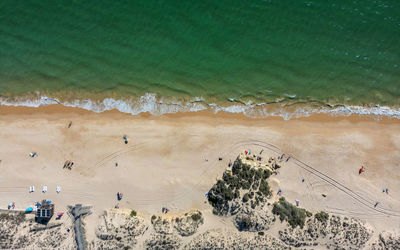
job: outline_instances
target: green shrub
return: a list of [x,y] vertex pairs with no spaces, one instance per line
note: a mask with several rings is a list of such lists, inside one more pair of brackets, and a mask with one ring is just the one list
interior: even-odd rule
[[134,210],[132,210],[130,214],[131,217],[133,217],[137,215],[137,212]]
[[303,228],[305,222],[305,218],[311,213],[305,210],[306,209],[299,208],[293,205],[286,201],[284,197],[280,197],[279,202],[274,203],[272,212],[277,215],[278,215],[281,221],[286,220],[294,229],[296,226],[300,226],[300,228]]
[[263,171],[263,178],[266,179],[270,177],[272,173],[271,171],[266,169],[266,170]]
[[152,221],[156,219],[157,217],[154,215],[152,215],[151,219]]
[[258,235],[263,236],[264,234],[264,232],[260,231],[259,230]]
[[270,188],[267,182],[263,179],[262,179],[259,187],[259,191],[266,196],[272,195],[271,194]]
[[20,214],[19,212],[16,218],[18,223],[20,223],[24,221],[26,217],[26,214],[24,212],[20,212]]
[[315,219],[316,219],[321,222],[327,222],[329,218],[329,216],[326,212],[320,211],[322,212],[317,213],[314,215]]
[[249,201],[249,197],[248,193],[247,193],[243,195],[242,201],[244,202],[248,202]]
[[238,227],[239,231],[246,230],[248,230],[251,226],[252,228],[252,225],[251,221],[249,217],[243,217],[238,223]]
[[192,213],[191,218],[195,221],[199,221],[201,218],[201,214],[197,213],[193,214]]

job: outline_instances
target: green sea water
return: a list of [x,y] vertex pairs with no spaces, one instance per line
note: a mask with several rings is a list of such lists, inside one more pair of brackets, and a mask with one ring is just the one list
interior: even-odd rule
[[397,106],[400,102],[400,0],[311,0],[307,1],[269,0],[167,1],[150,0],[144,1],[43,1],[26,1],[3,0],[0,4],[0,96],[4,98],[30,95],[38,92],[44,95],[67,100],[88,98],[101,100],[107,97],[118,99],[134,99],[152,92],[159,97],[190,100],[198,96],[207,102],[229,103],[228,99],[246,102],[262,103],[285,99],[289,101],[312,100],[328,103],[352,105],[380,105]]

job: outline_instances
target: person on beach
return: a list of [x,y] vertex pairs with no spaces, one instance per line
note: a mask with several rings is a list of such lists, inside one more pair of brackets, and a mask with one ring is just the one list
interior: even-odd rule
[[68,125],[68,127],[69,129],[72,125],[72,121],[70,121]]
[[129,139],[128,138],[125,134],[123,137],[123,139],[125,144],[128,144]]
[[115,167],[118,167],[118,162],[115,162]]
[[374,208],[376,208],[380,202],[378,201],[377,201],[374,206]]
[[365,169],[363,165],[359,170],[359,175],[365,171]]
[[297,200],[295,200],[297,208],[299,205],[299,201]]

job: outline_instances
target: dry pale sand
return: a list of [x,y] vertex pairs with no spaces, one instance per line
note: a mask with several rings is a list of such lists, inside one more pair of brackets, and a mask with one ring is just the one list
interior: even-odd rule
[[[119,206],[136,210],[143,215],[161,214],[161,209],[164,205],[170,209],[170,214],[180,214],[191,209],[200,209],[206,216],[204,228],[212,228],[214,224],[210,224],[211,210],[204,195],[222,174],[229,161],[233,161],[240,151],[248,149],[258,153],[263,149],[263,154],[276,156],[285,153],[292,157],[278,175],[271,177],[270,183],[275,192],[280,187],[288,201],[299,200],[301,206],[311,211],[323,210],[336,214],[365,219],[378,230],[388,230],[400,227],[400,120],[385,119],[377,121],[367,117],[333,117],[321,115],[286,121],[277,118],[259,119],[249,119],[240,115],[214,114],[204,112],[157,116],[144,115],[134,116],[113,112],[96,113],[54,105],[37,109],[17,107],[0,107],[0,208],[6,208],[8,203],[15,201],[18,209],[23,209],[42,199],[50,199],[56,204],[57,212],[66,210],[67,205],[79,203],[92,206],[95,215],[118,204],[116,192],[122,192],[124,196]],[[89,216],[87,226],[88,238],[93,238],[96,216]],[[72,170],[62,169],[65,160],[72,160],[75,164]],[[215,218],[215,227],[228,225],[222,219]],[[122,135],[127,135],[130,139],[129,144],[123,144]],[[358,170],[361,165],[365,166],[366,172],[359,176]],[[48,186],[47,194],[41,192],[43,184]],[[33,193],[27,192],[32,184],[37,190]],[[34,158],[29,157],[29,152],[37,152],[38,156]],[[61,185],[62,191],[57,195],[56,185]],[[389,188],[389,194],[382,193],[382,188]],[[67,128],[69,120],[73,122],[71,128]],[[373,208],[376,201],[380,201],[379,206]],[[308,166],[303,165],[298,161],[305,162]]]

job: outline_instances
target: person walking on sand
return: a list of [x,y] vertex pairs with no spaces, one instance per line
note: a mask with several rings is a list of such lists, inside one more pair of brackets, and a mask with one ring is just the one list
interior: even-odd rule
[[365,169],[363,165],[359,170],[359,175],[365,171]]
[[377,201],[374,206],[374,208],[376,208],[380,202],[378,201]]

